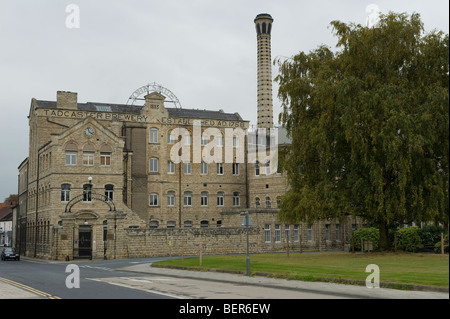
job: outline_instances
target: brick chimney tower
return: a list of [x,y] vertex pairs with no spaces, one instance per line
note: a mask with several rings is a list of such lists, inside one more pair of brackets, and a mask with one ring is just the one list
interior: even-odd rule
[[261,13],[263,14],[258,14],[254,20],[257,34],[257,113],[257,124],[258,128],[273,128],[273,112],[272,89],[271,58],[271,33],[273,18],[268,13]]

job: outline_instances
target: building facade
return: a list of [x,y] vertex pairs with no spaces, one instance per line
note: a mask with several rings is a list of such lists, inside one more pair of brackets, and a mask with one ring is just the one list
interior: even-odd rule
[[[29,156],[19,165],[19,199],[16,245],[24,255],[53,259],[142,257],[173,254],[222,253],[239,253],[245,251],[245,228],[241,226],[243,210],[249,212],[253,225],[250,229],[251,252],[284,251],[288,245],[294,251],[307,250],[342,249],[351,232],[351,223],[340,221],[319,222],[312,225],[286,225],[277,221],[278,205],[288,186],[285,174],[277,171],[276,158],[277,147],[289,142],[283,134],[269,136],[274,132],[270,56],[270,36],[273,20],[269,14],[260,14],[255,19],[258,50],[258,128],[268,129],[266,134],[249,130],[251,124],[236,113],[167,107],[166,95],[161,89],[146,93],[144,105],[123,105],[107,103],[79,103],[77,93],[58,91],[55,102],[32,99],[29,116]],[[257,151],[259,145],[269,156],[260,157]]]

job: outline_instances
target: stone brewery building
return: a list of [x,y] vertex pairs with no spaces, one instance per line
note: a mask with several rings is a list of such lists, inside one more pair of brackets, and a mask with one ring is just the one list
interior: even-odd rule
[[[277,220],[279,202],[287,187],[286,175],[277,171],[276,158],[257,158],[254,148],[268,141],[270,146],[283,147],[288,141],[282,130],[268,138],[260,133],[254,133],[248,122],[237,113],[226,113],[221,110],[204,110],[186,109],[170,104],[168,98],[176,99],[169,90],[155,84],[143,87],[134,97],[144,92],[144,105],[129,103],[125,105],[103,103],[79,103],[77,93],[57,91],[56,102],[32,99],[29,115],[29,156],[19,165],[19,210],[16,228],[16,247],[23,255],[60,260],[86,257],[93,258],[125,258],[169,255],[243,253],[246,249],[246,228],[241,225],[243,219],[242,212],[247,212],[253,225],[249,228],[251,253],[286,251],[288,242],[290,251],[343,249],[351,232],[352,222],[323,221],[310,225],[304,224],[286,225]],[[254,21],[257,34],[258,58],[258,127],[274,133],[273,118],[270,43],[273,18],[267,14],[259,14]],[[213,162],[206,156],[215,153]]]

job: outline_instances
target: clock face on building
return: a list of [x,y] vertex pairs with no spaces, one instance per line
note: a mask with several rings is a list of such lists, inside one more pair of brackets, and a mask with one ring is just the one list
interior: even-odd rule
[[89,127],[85,129],[85,134],[88,136],[92,136],[94,133],[94,129],[91,127]]

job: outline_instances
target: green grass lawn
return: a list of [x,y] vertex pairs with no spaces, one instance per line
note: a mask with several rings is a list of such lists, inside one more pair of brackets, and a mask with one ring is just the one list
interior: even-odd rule
[[[449,255],[442,256],[435,254],[382,253],[301,253],[290,254],[288,258],[286,254],[260,254],[250,255],[251,273],[268,273],[275,277],[311,281],[364,281],[369,274],[365,272],[367,264],[377,264],[380,270],[380,282],[413,285],[428,285],[442,287],[449,287]],[[202,267],[199,266],[199,257],[180,259],[173,259],[156,263],[153,266],[172,266],[191,267],[198,270],[219,269],[246,272],[246,255],[227,255],[225,256],[203,256],[202,261]]]

